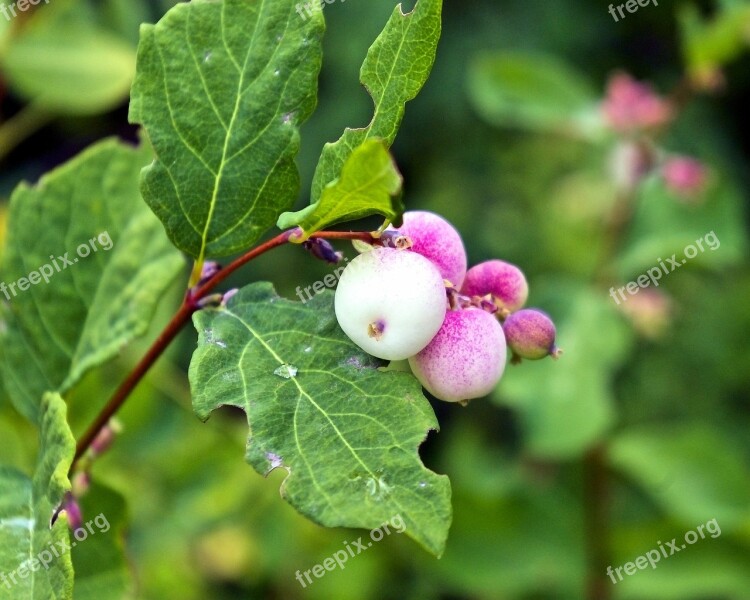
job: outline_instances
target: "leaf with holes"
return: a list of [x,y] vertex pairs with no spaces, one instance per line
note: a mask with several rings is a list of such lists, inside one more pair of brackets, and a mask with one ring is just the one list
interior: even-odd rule
[[44,391],[68,391],[90,369],[118,355],[124,345],[145,332],[161,296],[185,264],[181,256],[170,244],[158,222],[139,196],[137,188],[140,169],[152,157],[148,146],[136,149],[108,139],[43,177],[36,186],[21,184],[11,197],[6,254],[3,258],[0,297],[8,301],[0,303],[0,372],[3,384],[16,409],[30,419],[35,421]]
[[194,408],[199,417],[206,420],[212,411],[226,404],[244,409],[250,429],[246,459],[261,475],[280,467],[288,471],[281,493],[302,514],[325,526],[375,528],[387,520],[400,515],[407,534],[437,556],[443,552],[451,517],[449,479],[427,470],[416,451],[430,429],[437,429],[437,420],[417,381],[408,373],[378,370],[384,363],[360,351],[339,328],[333,312],[333,293],[321,293],[305,305],[277,297],[270,283],[258,283],[245,287],[230,299],[225,308],[198,312],[194,318],[200,341],[189,368]]
[[[0,587],[0,600],[15,600],[21,598],[32,600],[68,600],[72,598],[73,576],[67,520],[63,513],[50,527],[51,516],[69,489],[67,474],[73,458],[75,443],[67,424],[65,403],[58,394],[46,394],[41,409],[41,447],[38,454],[35,473],[31,479],[19,471],[0,466]],[[42,569],[41,559],[48,563]]]
[[131,94],[130,120],[145,126],[157,154],[157,161],[142,173],[142,194],[164,225],[175,245],[198,259],[225,256],[251,246],[293,203],[299,191],[299,177],[294,161],[299,148],[298,126],[308,118],[316,103],[317,78],[321,63],[321,38],[325,27],[320,10],[304,20],[295,11],[296,0],[226,0],[222,2],[196,0],[176,5],[156,26],[142,26],[138,52],[136,77]]
[[405,104],[416,96],[425,83],[432,68],[441,31],[442,0],[419,0],[411,13],[403,14],[401,5],[396,7],[384,29],[369,50],[360,72],[361,83],[365,86],[373,99],[375,111],[371,122],[365,128],[355,129],[347,128],[339,140],[325,145],[317,166],[313,182],[311,203],[317,203],[327,185],[339,178],[343,167],[350,155],[366,140],[373,137],[382,138],[389,147],[394,141],[405,111]]
[[357,148],[347,160],[342,170],[340,179],[325,188],[319,201],[303,210],[294,213],[288,212],[281,215],[278,222],[278,227],[284,230],[298,225],[303,231],[300,241],[306,239],[312,234],[336,223],[353,220],[374,214],[380,214],[391,222],[404,211],[400,196],[402,185],[402,178],[386,147],[382,141],[377,139],[370,139]]

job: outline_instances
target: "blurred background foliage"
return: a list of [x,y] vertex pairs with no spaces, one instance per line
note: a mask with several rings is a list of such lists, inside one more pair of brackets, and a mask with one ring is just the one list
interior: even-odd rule
[[[750,119],[750,5],[742,0],[705,1],[662,0],[615,22],[602,1],[474,0],[445,3],[443,36],[432,78],[408,110],[393,152],[405,178],[407,207],[439,211],[463,233],[471,264],[497,256],[522,266],[530,282],[530,305],[542,307],[556,319],[563,358],[511,367],[492,397],[464,408],[433,402],[443,430],[430,435],[421,452],[429,467],[452,478],[455,518],[444,558],[437,561],[403,536],[392,535],[303,590],[294,578],[364,532],[320,528],[297,514],[279,497],[280,473],[263,480],[243,462],[245,418],[229,410],[202,425],[192,414],[185,370],[196,339],[186,331],[121,412],[124,431],[112,451],[98,461],[84,510],[106,513],[123,540],[127,561],[82,546],[73,557],[84,582],[76,588],[76,598],[115,596],[149,599],[310,598],[665,599],[750,599],[750,267],[747,247]],[[174,2],[137,0],[52,0],[9,21],[0,17],[0,157],[0,236],[5,228],[5,201],[20,179],[34,180],[102,136],[137,137],[125,116],[140,22],[157,20]],[[610,172],[618,137],[603,127],[598,108],[611,73],[625,70],[666,94],[690,81],[703,92],[691,94],[675,123],[657,136],[659,149],[697,157],[711,172],[706,189],[688,200],[670,191],[654,172],[624,195]],[[323,143],[335,139],[345,126],[364,126],[372,105],[358,83],[359,64],[394,7],[394,0],[343,0],[324,7],[328,28],[318,110],[303,129],[301,206]],[[178,286],[163,305],[148,340],[125,351],[119,361],[90,376],[69,398],[69,415],[78,435],[179,302]],[[287,296],[330,273],[330,268],[291,246],[260,258],[231,280],[235,287],[257,279],[270,280]],[[618,307],[608,294],[712,230],[722,243],[661,280],[658,296],[644,290]],[[722,535],[702,540],[678,555],[613,585],[604,573],[712,519],[717,519]],[[35,430],[0,402],[1,460],[30,472],[36,447]],[[631,222],[612,228],[611,214],[623,204]]]

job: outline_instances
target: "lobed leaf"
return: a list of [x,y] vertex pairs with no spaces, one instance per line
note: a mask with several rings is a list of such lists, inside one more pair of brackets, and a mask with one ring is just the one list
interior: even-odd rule
[[321,39],[325,28],[320,10],[305,20],[295,10],[296,0],[226,0],[220,1],[198,0],[176,5],[155,26],[145,25],[141,30],[136,76],[131,95],[130,120],[146,127],[158,159],[143,172],[141,188],[145,200],[162,221],[172,242],[178,247],[199,260],[228,255],[253,244],[295,200],[299,190],[299,177],[294,161],[300,145],[298,127],[311,115],[316,102],[317,78],[321,63]]
[[298,511],[322,525],[373,528],[400,514],[407,534],[437,556],[443,552],[451,517],[449,480],[424,468],[416,451],[430,429],[438,429],[435,417],[416,380],[407,373],[379,371],[382,362],[364,353],[340,331],[333,312],[333,293],[322,293],[304,305],[278,297],[269,283],[257,283],[241,289],[223,308],[198,312],[193,319],[200,339],[189,369],[194,408],[199,417],[206,420],[212,411],[226,404],[245,410],[250,430],[245,459],[262,475],[280,467],[289,471],[280,492]]
[[[63,166],[44,176],[36,186],[21,184],[11,197],[7,246],[0,275],[0,363],[1,380],[16,409],[31,420],[36,420],[44,391],[67,391],[90,369],[116,356],[124,345],[145,332],[161,295],[184,265],[183,260],[164,235],[160,225],[137,194],[139,171],[152,154],[146,145],[137,150],[112,140],[101,142]],[[39,276],[43,268],[48,275],[47,281]],[[28,276],[36,271],[36,285]]]
[[[311,203],[316,203],[321,197],[325,188],[339,177],[349,156],[368,139],[375,137],[383,139],[388,147],[393,143],[402,120],[406,103],[416,96],[425,83],[432,68],[441,31],[442,0],[419,0],[411,13],[403,14],[401,5],[396,7],[384,29],[370,48],[360,71],[360,80],[373,99],[375,111],[372,120],[366,127],[358,129],[347,128],[339,140],[325,145],[318,163],[312,184]],[[377,214],[376,209],[367,214]]]
[[396,219],[404,211],[400,196],[402,185],[402,178],[386,147],[382,141],[375,139],[370,139],[354,150],[342,168],[341,177],[323,190],[320,200],[304,209],[293,213],[289,212],[282,214],[277,224],[280,229],[287,229],[298,225],[305,233],[300,242],[312,234],[336,223],[353,220],[379,213],[389,221]]

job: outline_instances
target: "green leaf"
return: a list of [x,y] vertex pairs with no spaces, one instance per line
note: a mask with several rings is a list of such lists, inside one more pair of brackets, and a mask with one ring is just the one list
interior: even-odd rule
[[[34,421],[44,391],[68,391],[88,370],[117,356],[123,346],[145,332],[161,295],[185,264],[177,251],[170,245],[160,225],[137,193],[139,171],[152,154],[146,145],[137,150],[110,139],[96,145],[63,166],[44,176],[36,186],[21,184],[11,198],[7,249],[2,267],[0,294],[0,371],[3,383],[17,410]],[[30,285],[29,274],[37,272],[36,285]],[[47,273],[47,284],[40,271]],[[66,257],[70,264],[57,257]]]
[[333,224],[357,219],[379,213],[389,221],[396,219],[404,210],[400,197],[402,185],[402,178],[384,143],[377,139],[368,139],[351,154],[342,168],[341,177],[323,190],[320,200],[305,209],[294,213],[288,212],[281,215],[277,224],[279,228],[286,229],[296,226],[302,227],[304,238]]
[[614,400],[611,388],[614,371],[627,355],[630,339],[630,332],[616,311],[615,305],[605,291],[580,289],[580,284],[571,283],[562,294],[566,302],[554,316],[557,327],[557,344],[565,351],[559,360],[524,361],[519,365],[510,365],[494,395],[499,403],[506,404],[519,411],[529,453],[543,458],[562,459],[577,457],[600,439],[614,421]]
[[480,116],[492,124],[503,127],[518,127],[588,137],[598,135],[600,127],[597,108],[598,94],[587,79],[565,62],[548,56],[539,56],[505,52],[479,55],[470,67],[468,77],[469,96]]
[[723,2],[724,6],[709,21],[703,18],[697,6],[691,2],[681,5],[678,13],[683,57],[690,74],[699,81],[704,77],[708,77],[710,81],[717,70],[738,57],[747,48],[747,30],[750,19],[750,6],[743,0],[738,2]]
[[[442,0],[419,0],[412,12],[404,15],[400,5],[396,7],[384,29],[370,48],[360,71],[360,81],[366,87],[374,102],[375,114],[368,126],[358,129],[347,128],[339,140],[325,145],[317,166],[312,186],[311,203],[316,203],[321,197],[326,187],[339,177],[348,158],[365,140],[374,137],[383,139],[389,147],[394,141],[405,111],[405,104],[416,96],[426,81],[432,68],[441,31]],[[375,209],[368,214],[378,213]]]
[[199,417],[206,420],[212,411],[226,404],[244,409],[250,428],[246,459],[261,475],[281,466],[288,471],[281,494],[300,512],[321,525],[373,528],[400,514],[407,534],[437,556],[443,552],[451,517],[449,480],[424,468],[416,451],[430,429],[438,429],[435,417],[415,378],[405,373],[379,371],[382,362],[362,352],[340,331],[333,312],[333,293],[322,293],[304,305],[277,297],[269,283],[257,283],[241,289],[223,309],[200,311],[194,318],[200,341],[189,368],[194,408]]
[[[746,256],[748,245],[742,214],[743,201],[741,192],[725,178],[716,179],[706,191],[691,204],[686,204],[669,192],[661,177],[653,176],[640,187],[633,218],[625,245],[616,262],[617,272],[626,282],[650,268],[659,268],[659,259],[666,260],[674,254],[680,265],[693,266],[701,265],[717,269],[740,263]],[[685,248],[692,245],[691,254],[695,249],[695,257],[686,259]],[[678,268],[665,263],[670,272]],[[699,239],[704,251],[696,244]],[[664,227],[663,223],[671,223],[669,228]],[[666,278],[660,282],[666,284]]]
[[688,524],[698,524],[715,517],[721,526],[729,530],[750,524],[750,483],[744,458],[736,446],[711,427],[700,423],[686,423],[670,427],[644,427],[628,430],[620,434],[613,440],[609,449],[609,459],[613,465],[637,482],[668,514],[679,518]]
[[113,108],[125,100],[135,72],[135,51],[128,43],[81,18],[79,14],[64,7],[45,6],[42,10],[37,10],[27,25],[14,35],[1,59],[2,70],[12,89],[39,107],[57,113],[80,115],[99,113]]
[[[653,569],[649,563],[644,570],[638,570],[630,577],[621,568],[622,582],[614,572],[619,600],[640,600],[654,598],[661,600],[677,600],[715,598],[744,598],[750,588],[750,559],[746,550],[739,551],[737,545],[727,538],[724,531],[718,537],[713,523],[706,528],[705,524],[712,518],[704,516],[699,520],[687,523],[682,527],[669,520],[623,525],[616,522],[612,524],[612,566],[616,567],[632,561],[652,550],[659,552],[659,541],[668,554],[669,561],[662,556]],[[697,533],[698,525],[704,525],[703,531],[704,538],[699,537],[694,544],[681,548],[684,537],[689,530]],[[668,543],[676,538],[679,556],[671,557]],[[718,523],[720,530],[722,525],[719,519]]]
[[[72,598],[73,575],[67,519],[63,513],[50,528],[50,519],[69,488],[67,473],[73,459],[75,443],[67,424],[65,403],[58,394],[46,394],[41,409],[41,444],[33,480],[16,470],[0,467],[0,600],[16,600],[23,597],[32,600],[67,600]],[[43,568],[39,561],[40,557],[48,562],[48,568]]]
[[224,256],[245,249],[259,238],[295,200],[299,190],[299,176],[294,161],[300,145],[298,128],[314,110],[324,25],[320,11],[305,20],[295,12],[296,0],[226,0],[222,2],[196,0],[175,6],[156,26],[142,26],[136,77],[131,94],[130,121],[144,125],[156,151],[157,161],[143,172],[142,191],[146,201],[162,221],[174,244],[201,262],[204,258]]

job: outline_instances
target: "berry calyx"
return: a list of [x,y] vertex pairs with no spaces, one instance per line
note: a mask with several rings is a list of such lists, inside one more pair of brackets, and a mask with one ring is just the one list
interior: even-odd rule
[[504,261],[495,259],[479,263],[468,270],[461,292],[465,295],[483,297],[490,294],[500,310],[506,314],[522,308],[528,297],[528,285],[524,274],[517,266]]
[[349,263],[342,273],[335,296],[335,313],[340,326],[349,338],[367,353],[384,360],[403,360],[423,349],[437,333],[444,319],[446,308],[446,294],[443,280],[436,266],[424,257],[412,251],[380,247],[358,256]]
[[506,342],[502,327],[494,316],[483,310],[474,308],[447,311],[441,328],[429,344],[420,352],[409,359],[412,372],[426,389],[438,399],[450,402],[462,402],[488,395],[499,381],[505,369],[506,355]]
[[435,264],[444,279],[448,280],[455,288],[460,288],[463,283],[467,267],[467,257],[461,236],[455,228],[446,220],[440,216],[428,211],[408,211],[403,214],[403,225],[397,229],[390,227],[386,232],[395,231],[411,240],[411,250],[425,257]]
[[509,315],[502,325],[508,345],[514,354],[512,362],[516,363],[523,359],[536,360],[541,359],[549,355],[557,359],[562,351],[555,346],[556,329],[550,317],[538,309],[524,309]]

